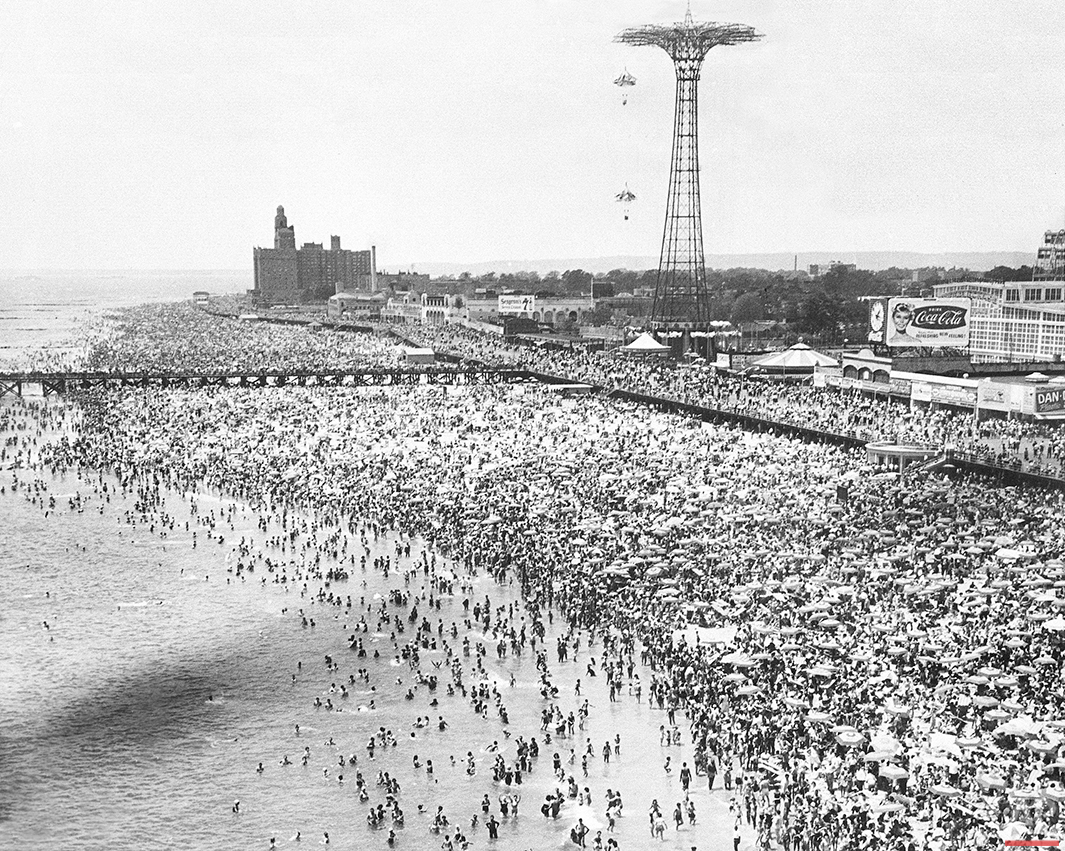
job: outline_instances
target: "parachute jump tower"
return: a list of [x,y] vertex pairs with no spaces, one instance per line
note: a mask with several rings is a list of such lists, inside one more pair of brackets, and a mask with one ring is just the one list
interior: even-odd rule
[[677,82],[671,171],[660,260],[652,309],[652,326],[655,330],[688,332],[708,329],[710,319],[702,234],[699,174],[697,106],[698,84],[702,63],[709,49],[721,45],[732,45],[759,40],[762,36],[750,27],[738,24],[693,22],[689,5],[684,22],[664,25],[647,25],[627,29],[616,36],[614,41],[635,46],[657,46],[666,51],[674,62]]

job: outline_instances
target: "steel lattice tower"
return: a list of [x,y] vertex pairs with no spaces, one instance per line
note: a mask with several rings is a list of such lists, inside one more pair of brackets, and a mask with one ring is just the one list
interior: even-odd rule
[[665,50],[674,62],[677,80],[671,169],[660,261],[652,310],[652,327],[663,330],[705,329],[710,321],[709,300],[705,271],[701,216],[698,145],[698,83],[703,60],[711,47],[755,41],[763,37],[748,26],[724,23],[699,23],[692,21],[690,6],[683,22],[669,25],[649,25],[626,29],[614,41],[636,46],[658,46]]

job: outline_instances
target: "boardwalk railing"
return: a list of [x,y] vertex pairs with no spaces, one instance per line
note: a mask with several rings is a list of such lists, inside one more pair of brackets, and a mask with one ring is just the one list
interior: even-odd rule
[[32,372],[0,374],[0,398],[9,393],[22,397],[27,386],[40,386],[44,396],[101,388],[129,387],[166,389],[171,388],[241,387],[259,388],[293,386],[349,387],[370,386],[410,386],[422,384],[448,386],[475,384],[502,384],[528,382],[538,380],[527,369],[455,368],[318,370],[191,372],[80,372],[52,373]]

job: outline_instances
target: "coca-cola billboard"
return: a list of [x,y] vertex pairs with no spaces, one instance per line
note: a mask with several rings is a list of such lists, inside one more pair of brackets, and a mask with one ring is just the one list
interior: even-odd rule
[[937,347],[966,348],[969,343],[969,318],[971,307],[971,299],[965,298],[923,300],[902,297],[889,299],[884,317],[885,343],[892,348],[919,347]]

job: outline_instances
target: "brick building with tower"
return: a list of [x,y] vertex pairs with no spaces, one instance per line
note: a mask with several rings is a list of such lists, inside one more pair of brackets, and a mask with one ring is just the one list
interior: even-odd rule
[[283,207],[279,205],[274,223],[274,248],[253,248],[254,276],[254,289],[250,292],[256,305],[289,304],[324,301],[337,293],[359,291],[375,292],[377,288],[375,249],[355,251],[340,248],[340,236],[331,236],[330,249],[325,249],[321,243],[306,243],[300,248],[296,247],[294,227],[289,225]]

